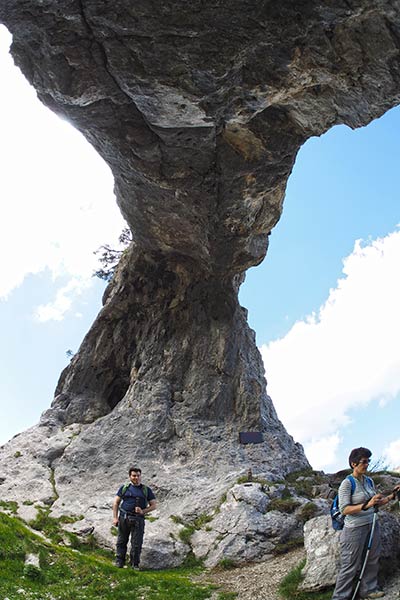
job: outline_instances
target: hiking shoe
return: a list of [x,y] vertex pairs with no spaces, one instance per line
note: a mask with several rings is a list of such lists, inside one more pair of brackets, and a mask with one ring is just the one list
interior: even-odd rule
[[139,571],[140,569],[139,565],[131,565],[131,568],[136,571]]
[[118,568],[123,568],[124,566],[124,561],[123,561],[120,559],[116,559],[114,563],[114,565]]
[[372,600],[378,598],[384,597],[386,593],[380,590],[377,590],[373,592],[370,592],[367,596],[363,597],[363,600]]

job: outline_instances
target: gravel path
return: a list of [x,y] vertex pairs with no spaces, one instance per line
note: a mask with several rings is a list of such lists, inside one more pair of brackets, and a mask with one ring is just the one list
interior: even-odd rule
[[287,554],[275,557],[267,561],[229,570],[224,570],[212,571],[202,574],[201,579],[220,586],[221,590],[234,592],[238,593],[237,600],[282,600],[277,591],[279,584],[285,575],[295,567],[306,556],[303,547]]
[[[207,582],[217,585],[221,591],[233,592],[237,592],[237,600],[283,600],[278,593],[279,585],[284,576],[294,568],[305,556],[304,547],[283,555],[275,557],[265,562],[250,565],[230,570],[225,570],[211,571],[204,573],[200,576],[200,581]],[[400,573],[385,585],[385,600],[400,600]],[[214,597],[219,597],[217,592]]]

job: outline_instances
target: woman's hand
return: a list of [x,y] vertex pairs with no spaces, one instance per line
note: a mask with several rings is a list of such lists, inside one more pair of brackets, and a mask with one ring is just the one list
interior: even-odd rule
[[385,504],[385,499],[383,495],[379,493],[380,494],[376,494],[369,500],[368,505],[369,508],[375,506],[379,506],[383,504]]

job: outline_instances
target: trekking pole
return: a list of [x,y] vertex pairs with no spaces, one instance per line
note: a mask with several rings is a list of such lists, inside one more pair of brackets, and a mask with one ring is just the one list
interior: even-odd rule
[[368,558],[372,544],[373,538],[376,522],[378,510],[378,506],[375,506],[373,520],[370,534],[364,561],[359,577],[357,583],[354,593],[351,600],[355,600],[357,594],[360,586],[361,582],[367,563]]

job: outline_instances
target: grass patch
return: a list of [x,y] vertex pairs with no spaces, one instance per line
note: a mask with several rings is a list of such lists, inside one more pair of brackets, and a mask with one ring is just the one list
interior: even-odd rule
[[217,568],[221,569],[226,570],[234,569],[236,566],[235,562],[232,559],[228,558],[222,558],[219,562],[217,566]]
[[276,545],[273,550],[273,554],[278,555],[284,554],[296,548],[301,547],[304,545],[304,538],[301,536],[294,538],[286,542],[282,543]]
[[0,508],[1,508],[12,513],[13,514],[17,514],[18,507],[18,503],[14,501],[6,501],[0,500]]
[[[20,520],[0,512],[0,598],[40,600],[94,600],[114,600],[119,597],[128,600],[139,600],[144,597],[153,600],[205,600],[210,598],[213,588],[192,582],[189,577],[196,571],[182,568],[166,571],[153,571],[135,572],[129,569],[118,569],[113,566],[111,555],[103,556],[89,550],[85,553],[79,552],[45,541],[24,526]],[[40,571],[34,573],[25,566],[25,556],[31,553],[40,556]]]
[[176,515],[170,515],[170,517],[169,517],[173,522],[177,524],[181,524],[184,525],[184,522],[182,518]]
[[181,541],[187,544],[191,543],[190,542],[190,539],[196,529],[193,525],[188,525],[179,531],[178,536]]
[[170,518],[174,522],[185,526],[179,531],[178,536],[181,541],[187,544],[190,544],[190,539],[194,532],[201,529],[214,518],[212,515],[207,515],[206,513],[202,513],[197,517],[190,523],[184,523],[182,519],[174,515],[171,515]]
[[309,502],[305,504],[304,504],[301,509],[299,515],[300,518],[304,523],[317,515],[318,509],[317,505],[313,502]]
[[146,515],[145,518],[146,521],[150,522],[154,522],[158,520],[160,518],[158,517],[147,515]]
[[304,560],[285,576],[280,584],[278,589],[280,596],[286,600],[330,600],[332,593],[332,589],[321,592],[312,593],[299,591],[298,587],[302,580],[301,571],[305,564],[305,560]]
[[207,515],[206,513],[201,513],[198,517],[197,516],[193,522],[193,526],[198,530],[202,528],[208,523],[212,521],[213,517],[212,515]]
[[320,473],[310,468],[307,468],[302,470],[296,471],[287,475],[285,482],[295,489],[296,493],[300,496],[308,498],[313,498],[312,490],[314,486],[326,483],[326,477]]
[[299,502],[295,500],[290,498],[286,499],[274,498],[268,505],[266,511],[277,511],[289,514],[294,512],[295,510],[300,504]]

